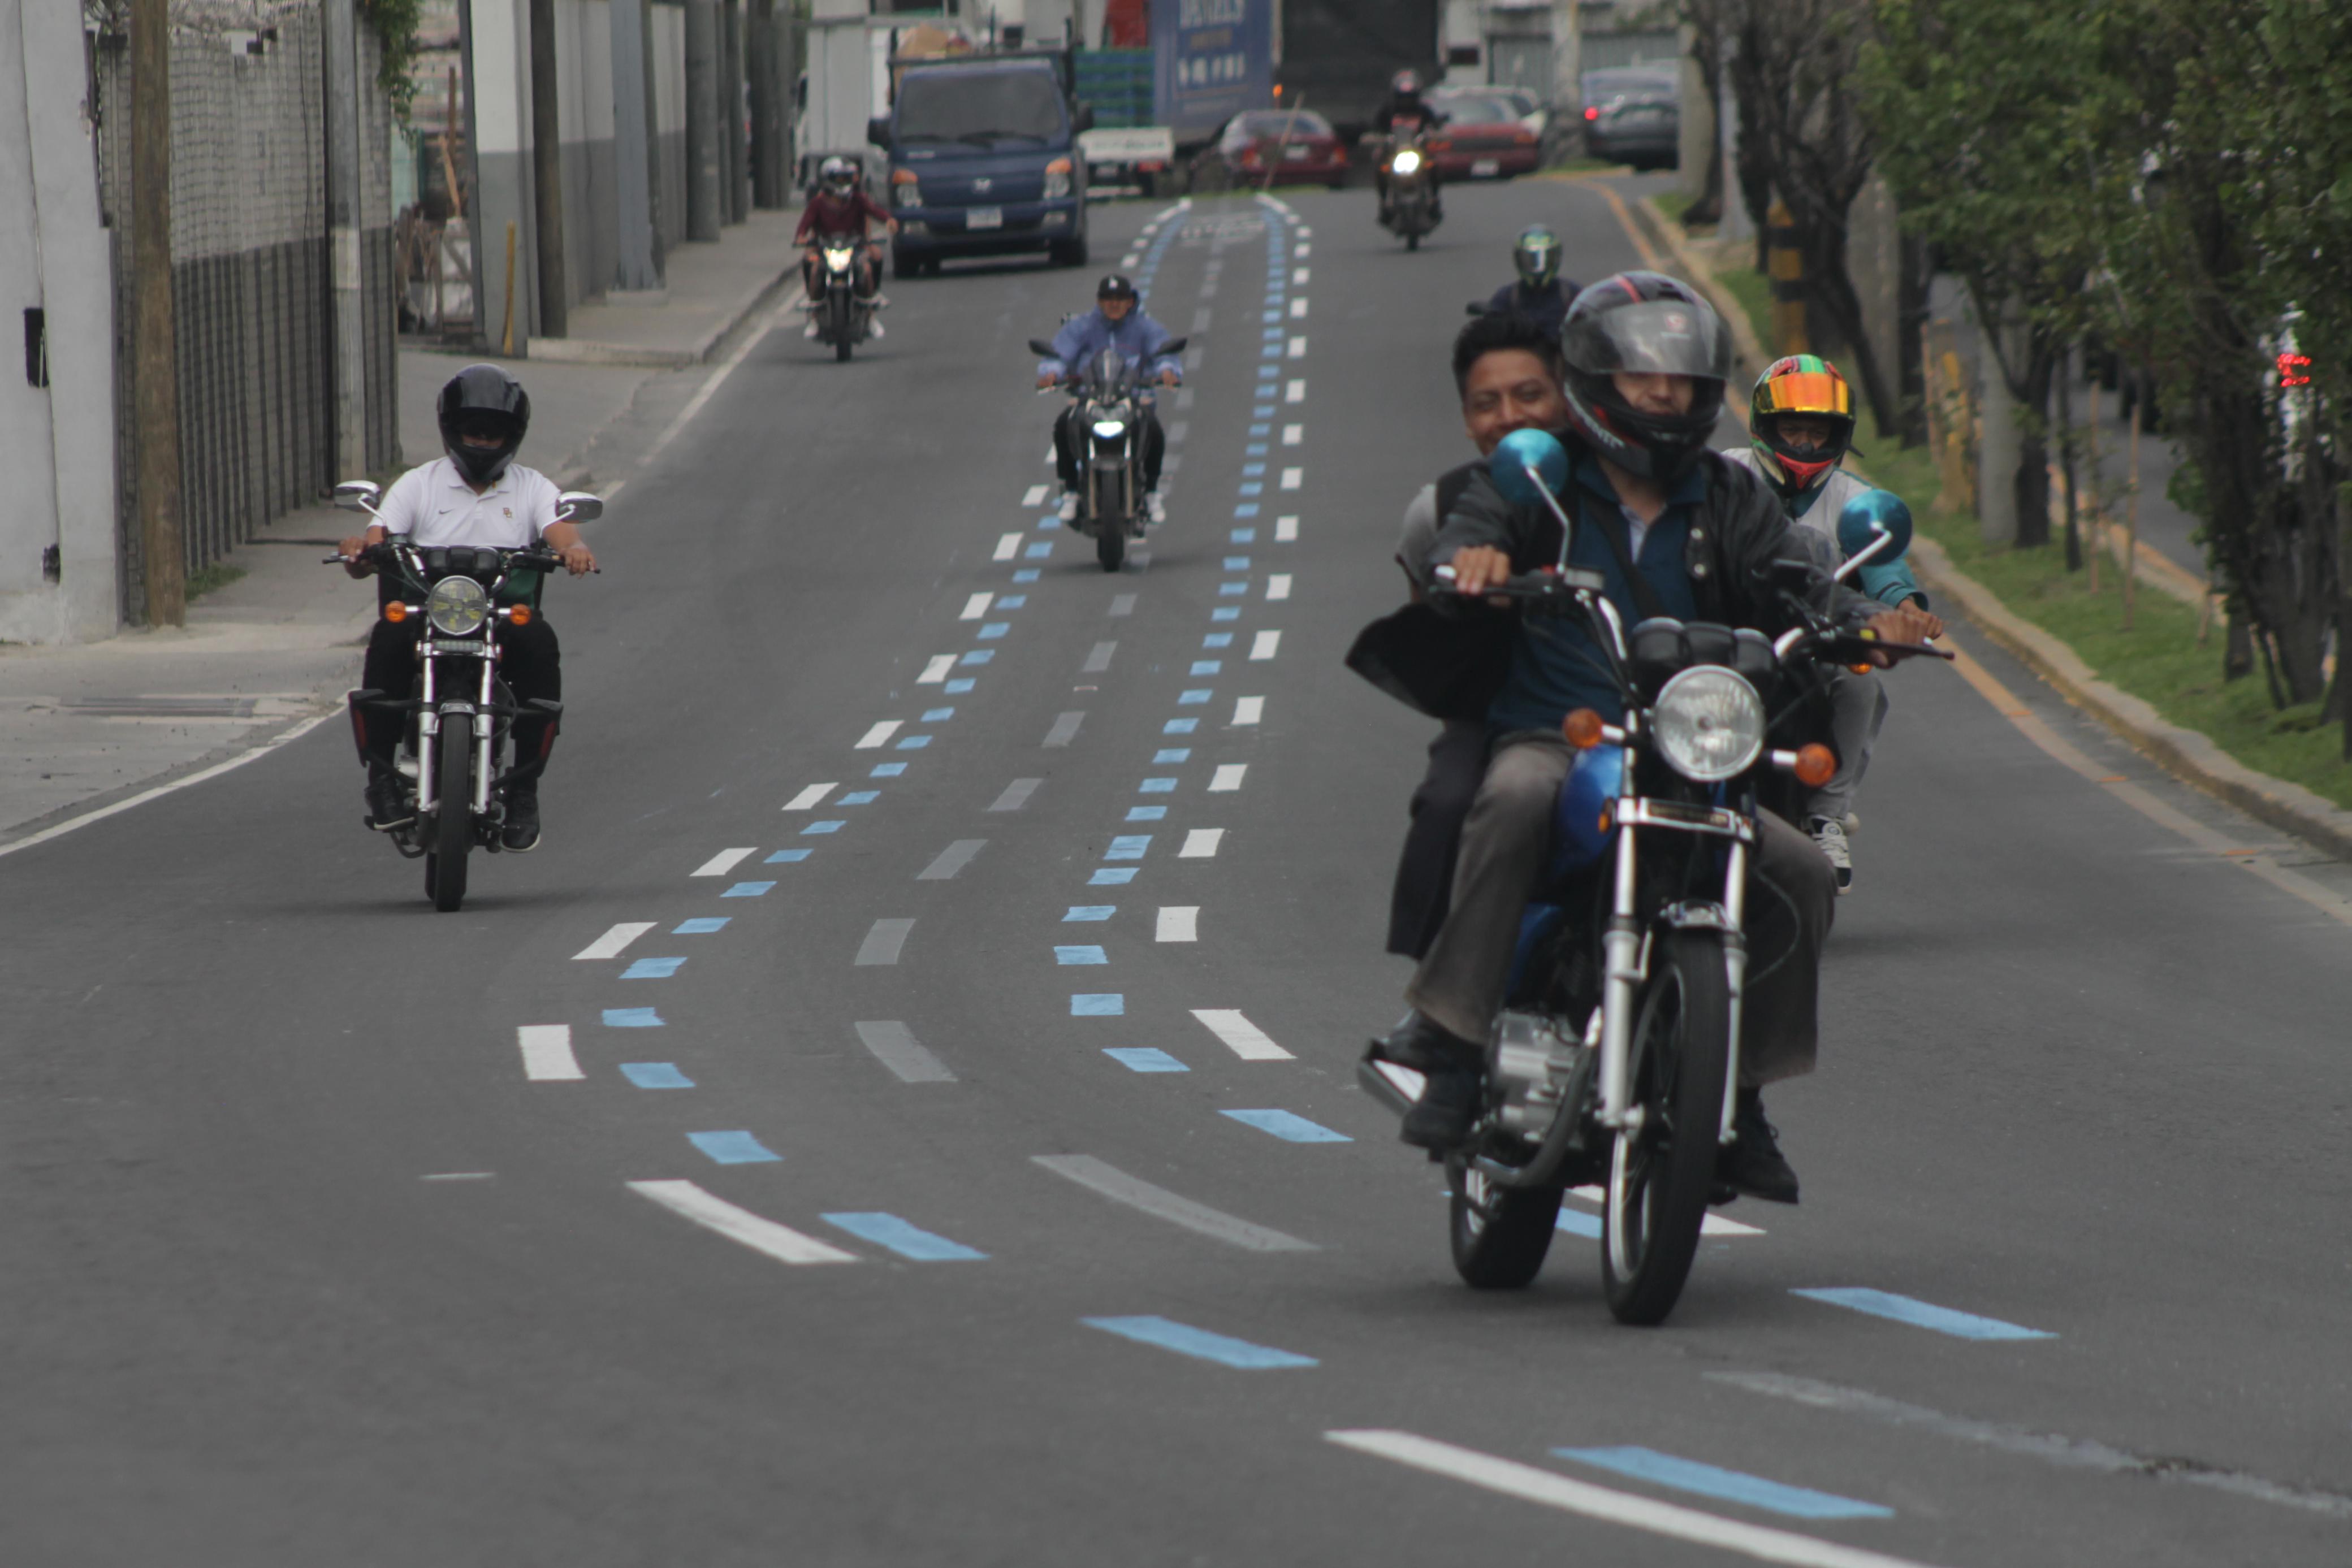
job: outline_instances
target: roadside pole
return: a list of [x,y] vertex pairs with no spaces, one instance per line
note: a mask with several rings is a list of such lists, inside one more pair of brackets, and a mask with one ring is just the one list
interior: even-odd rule
[[1581,26],[1579,0],[1552,0],[1550,25],[1552,77],[1551,110],[1553,117],[1570,119],[1580,150],[1582,120],[1576,118],[1582,110],[1581,66],[1580,62]]
[[615,277],[608,282],[614,290],[643,293],[661,287],[654,253],[654,223],[648,149],[651,140],[643,44],[645,0],[611,0],[609,15],[614,129],[614,158],[617,221]]
[[720,236],[723,193],[722,152],[719,144],[719,20],[716,0],[688,0],[685,8],[685,50],[687,156],[687,238],[690,241],[717,241]]
[[133,0],[131,17],[131,104],[134,306],[134,450],[147,625],[182,626],[185,621],[185,547],[183,536],[181,465],[171,248],[170,46],[168,0]]
[[565,255],[560,140],[559,67],[554,0],[530,0],[529,29],[535,246],[538,305],[536,335],[558,339],[568,336],[568,292]]
[[337,480],[362,476],[366,471],[363,415],[365,400],[361,279],[362,202],[356,0],[325,0],[324,16],[328,149],[327,187],[331,322],[335,470]]

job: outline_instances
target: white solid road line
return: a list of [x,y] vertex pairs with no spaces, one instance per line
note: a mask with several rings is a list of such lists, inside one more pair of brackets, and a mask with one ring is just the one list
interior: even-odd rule
[[1207,789],[1208,792],[1233,792],[1241,789],[1247,768],[1247,764],[1224,764],[1217,767]]
[[590,945],[573,956],[574,960],[601,960],[616,956],[635,940],[654,927],[655,922],[616,924]]
[[1033,1156],[1034,1163],[1108,1198],[1223,1242],[1253,1251],[1307,1251],[1318,1249],[1313,1244],[1210,1208],[1121,1171],[1093,1156],[1075,1155]]
[[535,1025],[518,1027],[518,1041],[522,1057],[526,1078],[533,1082],[579,1081],[585,1077],[573,1054],[570,1025]]
[[1265,698],[1262,696],[1244,696],[1237,699],[1232,723],[1235,727],[1257,725],[1262,719]]
[[959,616],[960,621],[972,621],[982,619],[995,597],[992,591],[973,592],[968,599]]
[[917,684],[939,684],[943,682],[955,664],[956,655],[950,653],[932,656],[927,663],[923,671],[917,678]]
[[1285,573],[1269,574],[1266,594],[1267,600],[1276,601],[1287,600],[1290,596],[1294,579],[1292,574]]
[[1001,536],[991,559],[997,561],[1012,560],[1015,558],[1024,536],[1018,532],[1009,532]]
[[855,745],[854,748],[862,749],[878,748],[886,743],[903,727],[903,720],[890,720],[875,723]]
[[782,805],[782,810],[787,811],[805,810],[814,807],[824,800],[828,794],[837,787],[837,782],[825,782],[809,785]]
[[904,1021],[860,1021],[854,1025],[865,1047],[903,1082],[952,1082],[957,1079],[940,1059],[917,1040]]
[[1328,1430],[1327,1440],[1355,1450],[1531,1502],[1619,1525],[1798,1568],[1925,1568],[1921,1563],[1818,1538],[1749,1523],[1584,1482],[1548,1470],[1400,1430]]
[[857,1262],[856,1256],[718,1198],[692,1182],[681,1180],[630,1181],[630,1189],[695,1223],[782,1262],[795,1265]]
[[1276,542],[1296,542],[1298,537],[1299,518],[1294,515],[1286,515],[1277,517],[1275,535]]
[[1220,829],[1192,829],[1188,831],[1187,836],[1179,852],[1178,858],[1213,858],[1217,852],[1225,830]]
[[1154,940],[1165,943],[1188,943],[1197,941],[1197,922],[1199,911],[1197,906],[1162,906],[1158,909]]
[[1238,1057],[1245,1061],[1295,1060],[1292,1054],[1274,1041],[1236,1009],[1192,1009],[1192,1015]]
[[725,849],[691,873],[694,877],[716,877],[725,875],[744,859],[757,852],[755,846]]
[[[1249,658],[1254,661],[1268,661],[1276,656],[1282,634],[1279,630],[1260,631],[1255,635]],[[1269,597],[1278,597],[1270,593]]]

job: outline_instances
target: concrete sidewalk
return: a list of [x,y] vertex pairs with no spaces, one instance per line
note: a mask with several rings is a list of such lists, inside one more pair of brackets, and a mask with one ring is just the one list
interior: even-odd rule
[[[0,852],[72,818],[281,740],[339,709],[373,621],[374,589],[320,562],[363,520],[324,505],[285,514],[231,553],[223,564],[243,575],[192,601],[184,629],[131,630],[101,643],[67,647],[0,646]],[[753,312],[798,282],[790,236],[796,213],[761,213],[712,244],[681,246],[667,257],[669,284],[661,301],[588,305],[572,312],[573,339],[534,340],[528,361],[405,347],[400,351],[400,438],[406,464],[424,463],[441,451],[434,404],[441,384],[464,363],[505,363],[530,390],[533,421],[522,458],[566,487],[600,489],[627,476],[597,471],[644,444],[598,439],[628,424],[649,382],[688,380]]]

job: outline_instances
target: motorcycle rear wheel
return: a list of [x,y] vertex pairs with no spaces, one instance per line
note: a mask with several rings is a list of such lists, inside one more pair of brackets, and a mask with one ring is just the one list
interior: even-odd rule
[[460,907],[467,890],[468,856],[472,835],[471,804],[475,737],[469,727],[454,726],[444,728],[436,752],[436,801],[434,851],[426,860],[426,888],[438,912],[457,912]]
[[1513,1188],[1497,1186],[1458,1157],[1448,1162],[1450,1199],[1449,1237],[1454,1265],[1465,1284],[1479,1290],[1513,1290],[1526,1287],[1539,1272],[1554,1234],[1563,1190],[1555,1186],[1539,1188]]
[[1633,1099],[1643,1115],[1639,1131],[1618,1133],[1611,1155],[1603,1218],[1602,1260],[1605,1291],[1611,1312],[1622,1323],[1648,1326],[1664,1322],[1677,1301],[1696,1253],[1715,1177],[1729,1040],[1729,995],[1722,934],[1706,928],[1661,932],[1630,1047]]

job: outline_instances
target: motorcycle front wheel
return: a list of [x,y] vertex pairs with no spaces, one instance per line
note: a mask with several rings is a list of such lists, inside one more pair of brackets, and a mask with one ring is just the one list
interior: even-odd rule
[[1097,537],[1097,559],[1104,570],[1115,572],[1120,569],[1124,559],[1126,542],[1123,528],[1107,524]]
[[474,737],[468,726],[446,727],[436,749],[436,800],[434,850],[426,858],[426,888],[438,912],[457,912],[460,907],[467,890],[468,856],[472,835],[471,810]]
[[1449,1237],[1454,1265],[1465,1283],[1478,1290],[1519,1290],[1532,1281],[1541,1268],[1552,1239],[1562,1197],[1561,1187],[1514,1188],[1498,1186],[1459,1157],[1448,1160],[1450,1198]]
[[1729,1042],[1729,995],[1722,934],[1703,928],[1661,932],[1629,1049],[1632,1100],[1642,1117],[1640,1127],[1617,1133],[1612,1151],[1603,1219],[1602,1259],[1605,1291],[1612,1314],[1627,1324],[1654,1325],[1664,1321],[1676,1303],[1696,1254],[1716,1170]]
[[1406,243],[1409,253],[1417,251],[1422,235],[1417,232],[1411,232],[1406,235]]

